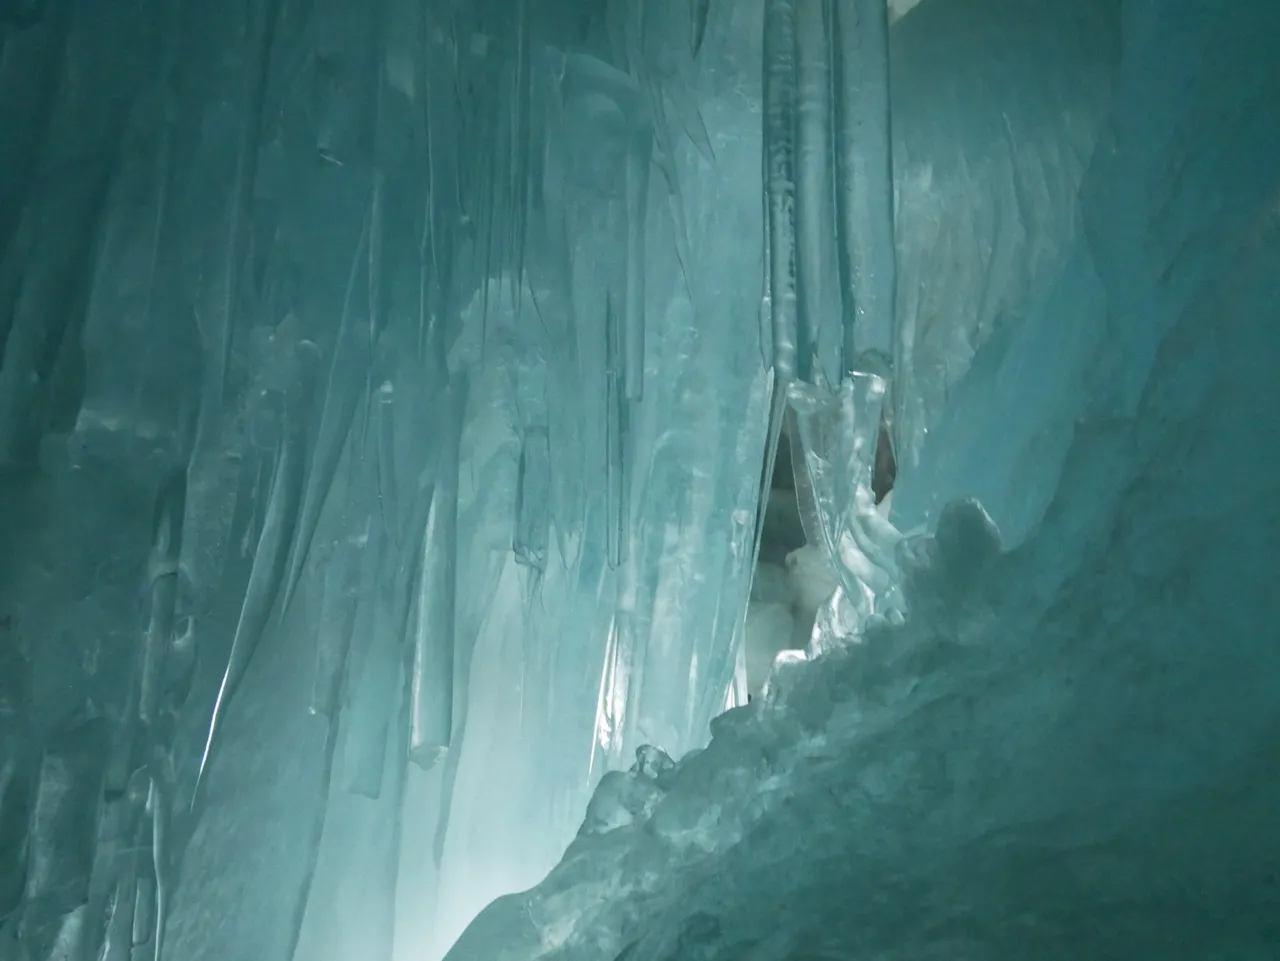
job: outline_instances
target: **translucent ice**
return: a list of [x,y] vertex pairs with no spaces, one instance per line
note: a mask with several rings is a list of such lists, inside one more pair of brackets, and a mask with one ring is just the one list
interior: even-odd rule
[[[142,1],[33,4],[0,20],[0,956],[213,958],[531,961],[795,961],[800,958],[1221,957],[1275,946],[1275,464],[1276,113],[1278,14],[1265,2],[1220,9],[1177,0],[742,0],[209,3]],[[763,501],[791,475],[785,518]]]
[[[1174,2],[1124,5],[1124,55],[1103,143],[1083,181],[1078,214],[1090,229],[1073,231],[1018,321],[987,338],[966,373],[895,492],[893,508],[918,528],[893,550],[908,618],[899,624],[859,625],[855,640],[783,658],[765,698],[716,718],[709,747],[686,758],[645,826],[576,845],[541,885],[490,908],[454,947],[450,961],[497,957],[510,945],[521,958],[732,959],[1084,956],[1271,957],[1275,943],[1272,812],[1280,786],[1267,760],[1277,721],[1274,592],[1265,559],[1280,527],[1274,500],[1275,332],[1266,321],[1276,291],[1278,119],[1255,93],[1276,80],[1280,15],[1260,4],[1228,22],[1208,9]],[[943,0],[927,0],[899,22],[903,31],[944,23]],[[976,8],[953,5],[954,28]]]

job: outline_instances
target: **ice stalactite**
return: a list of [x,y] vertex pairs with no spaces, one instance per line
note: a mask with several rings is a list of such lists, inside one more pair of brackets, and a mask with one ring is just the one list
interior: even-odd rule
[[531,568],[540,571],[546,567],[549,542],[550,516],[550,485],[551,471],[549,439],[546,426],[530,426],[523,429],[521,444],[513,549],[517,558]]
[[603,407],[605,422],[605,507],[607,522],[607,555],[609,566],[615,569],[621,567],[628,549],[628,525],[630,496],[627,443],[627,408],[625,394],[625,378],[621,327],[611,298],[607,301],[604,320],[606,343],[605,394]]
[[306,467],[318,362],[317,349],[310,341],[299,341],[295,348],[293,379],[284,402],[284,428],[275,461],[270,490],[241,611],[236,627],[226,669],[213,707],[195,789],[197,793],[210,760],[227,706],[247,670],[271,616],[282,598],[290,552],[297,538],[307,476]]
[[[908,390],[907,355],[894,347],[896,339],[910,340],[910,330],[902,331],[895,302],[896,272],[893,165],[889,97],[888,11],[882,2],[767,2],[765,9],[765,131],[769,235],[768,296],[773,319],[774,367],[778,375],[774,436],[784,427],[793,449],[796,494],[806,537],[824,548],[845,582],[837,605],[856,597],[855,605],[868,616],[875,596],[892,589],[891,560],[869,561],[853,539],[875,513],[871,476],[883,423],[896,424],[891,399]],[[891,401],[881,403],[887,387]]]
[[17,928],[19,948],[32,958],[56,957],[59,950],[73,952],[93,942],[87,906],[97,844],[102,792],[109,758],[110,724],[106,718],[86,715],[68,722],[47,744],[40,764],[30,818],[23,908]]
[[[895,378],[908,376],[903,366],[910,361],[904,350],[912,341],[910,328],[900,329],[896,304],[897,273],[894,228],[895,191],[890,101],[889,16],[887,5],[879,0],[832,0],[832,43],[835,54],[834,99],[837,227],[843,308],[843,366],[847,371],[861,365],[867,354],[877,354],[894,365]],[[908,387],[891,385],[891,397],[899,397]]]
[[259,166],[258,161],[269,70],[275,43],[280,7],[279,0],[252,0],[245,7],[247,18],[244,55],[248,67],[243,77],[241,129],[239,133],[234,180],[232,187],[222,286],[221,325],[216,350],[217,364],[208,409],[211,415],[228,396],[236,332],[242,313],[242,283]]
[[832,52],[836,45],[832,38],[831,5],[827,0],[795,0],[795,76],[794,135],[797,343],[798,378],[838,385],[847,364],[842,338],[839,282],[837,275],[835,197],[833,175]]
[[[794,38],[796,29],[794,0],[766,0],[764,38],[764,192],[767,214],[766,315],[769,319],[769,330],[776,390],[785,391],[786,384],[803,371],[801,364],[808,345],[798,343],[796,308],[795,146],[794,121],[796,88]],[[780,425],[771,432],[775,439]]]
[[458,375],[450,385],[440,407],[440,441],[433,467],[428,520],[421,542],[420,579],[415,607],[409,757],[424,768],[433,765],[451,747],[455,708],[454,687],[458,677],[455,656],[457,639],[458,495],[459,454],[468,390],[466,375]]

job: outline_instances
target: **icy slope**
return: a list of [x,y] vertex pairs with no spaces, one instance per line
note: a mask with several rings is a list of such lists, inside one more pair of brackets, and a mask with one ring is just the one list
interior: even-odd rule
[[[934,538],[915,542],[908,565],[911,620],[787,674],[777,698],[718,718],[710,747],[668,770],[648,756],[630,781],[603,786],[594,806],[602,810],[542,885],[492,904],[454,948],[451,961],[875,958],[1271,958],[1280,942],[1279,836],[1272,813],[1280,797],[1280,641],[1271,557],[1280,532],[1280,463],[1275,454],[1280,401],[1273,379],[1280,344],[1271,321],[1280,302],[1280,121],[1265,92],[1279,88],[1280,12],[1259,4],[1222,19],[1197,3],[1127,3],[1124,63],[1106,149],[1093,165],[1082,203],[1090,234],[1074,257],[1093,286],[1064,290],[1026,325],[1026,343],[1046,350],[1053,325],[1074,320],[1056,357],[1065,391],[1035,407],[1057,448],[1034,509],[993,498],[993,514],[1018,518],[1020,547],[1002,552],[974,506],[953,504]],[[970,389],[994,396],[1015,372],[994,362]],[[939,470],[934,483],[951,497],[973,479]],[[993,407],[969,435],[999,435]],[[1032,352],[1028,359],[1051,372],[1054,359]],[[1015,476],[1019,460],[991,467]]]

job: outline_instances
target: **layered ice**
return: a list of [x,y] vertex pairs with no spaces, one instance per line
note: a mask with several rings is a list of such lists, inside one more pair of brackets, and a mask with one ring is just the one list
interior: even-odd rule
[[[1187,0],[992,0],[577,3],[482,0],[466,4],[140,1],[137,5],[35,3],[0,21],[0,801],[0,958],[84,957],[648,961],[1053,956],[1265,957],[1280,940],[1274,873],[1276,614],[1268,560],[1277,531],[1271,450],[1277,250],[1277,14],[1264,4],[1214,12]],[[897,487],[877,506],[877,461],[896,454]],[[794,489],[769,510],[782,441]]]

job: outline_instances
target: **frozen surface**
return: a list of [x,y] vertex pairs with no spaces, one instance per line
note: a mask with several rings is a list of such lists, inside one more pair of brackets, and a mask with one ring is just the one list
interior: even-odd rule
[[[1275,160],[1280,156],[1280,120],[1257,93],[1275,83],[1280,17],[1258,4],[1225,21],[1192,4],[1127,4],[1124,58],[1105,145],[1085,184],[1081,216],[1089,228],[1014,338],[989,346],[996,358],[975,363],[956,406],[926,444],[919,475],[897,492],[894,509],[937,528],[901,553],[908,623],[876,628],[810,664],[788,665],[770,698],[716,719],[711,745],[650,784],[661,796],[648,820],[577,840],[543,884],[490,906],[449,958],[714,959],[1005,957],[1272,958],[1280,938],[1273,810],[1280,787],[1274,768],[1280,646],[1267,556],[1280,528],[1274,434],[1280,404],[1271,377],[1278,350],[1271,326],[1280,243]],[[979,491],[1013,532],[1001,545],[991,519],[973,503],[955,497]]]
[[[886,8],[877,0],[655,0],[641,4],[527,0],[84,4],[54,1],[0,13],[0,779],[0,961],[69,957],[369,961],[723,961],[1041,957],[1269,958],[1280,940],[1277,886],[1275,500],[1277,201],[1280,14],[1262,2],[1215,13],[1193,0],[928,0]],[[870,507],[867,476],[881,419],[898,444],[899,480],[888,507]],[[786,429],[796,489],[761,517],[777,434]]]

